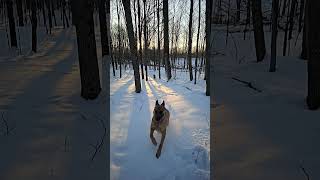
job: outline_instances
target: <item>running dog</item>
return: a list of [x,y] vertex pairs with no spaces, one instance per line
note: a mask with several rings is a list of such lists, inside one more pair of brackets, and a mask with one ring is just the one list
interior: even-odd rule
[[150,137],[152,142],[156,147],[157,143],[153,135],[155,130],[161,133],[161,141],[156,154],[156,158],[158,158],[160,157],[163,144],[166,134],[166,129],[169,124],[170,113],[169,112],[165,107],[165,103],[164,100],[160,106],[157,99],[153,113],[153,115],[150,130]]

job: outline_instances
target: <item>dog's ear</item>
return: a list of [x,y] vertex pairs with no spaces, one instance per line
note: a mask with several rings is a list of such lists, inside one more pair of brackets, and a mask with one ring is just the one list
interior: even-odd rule
[[155,106],[156,104],[156,106],[160,104],[159,103],[157,99],[156,102]]
[[164,107],[165,105],[165,101],[163,101],[161,105]]

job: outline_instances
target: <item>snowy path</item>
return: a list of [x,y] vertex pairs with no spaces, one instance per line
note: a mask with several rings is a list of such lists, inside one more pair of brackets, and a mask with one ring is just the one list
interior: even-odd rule
[[[39,50],[36,54],[24,56],[14,59],[0,61],[0,113],[4,115],[0,120],[0,180],[41,179],[41,180],[52,179],[107,179],[106,174],[106,165],[105,145],[102,150],[91,162],[91,157],[94,151],[90,144],[96,144],[103,133],[100,121],[100,119],[104,119],[103,110],[104,105],[99,100],[89,102],[80,98],[80,84],[79,67],[77,57],[76,37],[73,29],[66,29],[56,28],[50,36],[40,45]],[[7,135],[6,131],[6,122],[10,129],[13,128]]]
[[[194,85],[190,82],[186,81],[173,80],[169,82],[149,77],[149,81],[142,80],[142,92],[138,94],[134,92],[134,80],[132,75],[132,71],[127,71],[124,77],[120,79],[111,78],[111,136],[111,179],[118,179],[122,180],[133,179],[147,180],[156,179],[208,179],[209,175],[209,159],[208,155],[210,146],[209,143],[209,97],[205,97],[203,84],[198,85]],[[155,156],[156,148],[151,142],[149,138],[150,125],[154,106],[157,99],[161,102],[165,100],[167,109],[171,112],[171,118],[161,156],[158,160]],[[161,135],[155,132],[155,137],[159,143]]]
[[[284,57],[278,56],[277,61],[277,71],[273,73],[268,72],[269,62],[269,54],[262,63],[251,62],[255,55],[252,50],[253,40],[243,42],[242,34],[233,33],[237,42],[242,42],[238,50],[245,58],[240,65],[231,54],[235,52],[235,50],[232,43],[224,47],[224,35],[219,42],[219,37],[216,37],[216,51],[218,48],[223,55],[218,55],[214,57],[214,99],[217,106],[213,110],[214,131],[215,133],[214,156],[215,168],[214,175],[216,179],[258,180],[281,180],[285,179],[296,180],[307,179],[301,167],[304,167],[311,179],[320,179],[320,146],[319,141],[320,135],[319,131],[320,127],[320,111],[308,111],[305,104],[306,89],[307,81],[306,62],[294,56]],[[255,86],[263,91],[260,93],[256,92],[242,84],[230,78],[234,77],[251,82]],[[270,33],[266,33],[267,38],[267,43],[266,47],[270,47],[268,43]],[[299,53],[300,50],[298,46],[292,53]]]

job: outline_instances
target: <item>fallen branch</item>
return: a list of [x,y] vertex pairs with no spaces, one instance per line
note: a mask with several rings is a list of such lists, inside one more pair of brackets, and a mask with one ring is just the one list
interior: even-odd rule
[[300,167],[302,170],[307,179],[308,180],[310,180],[309,174],[308,174],[302,164],[301,162]]
[[97,153],[101,151],[102,145],[104,144],[104,140],[106,135],[106,128],[104,123],[102,119],[97,116],[96,116],[100,121],[102,126],[103,126],[104,133],[103,133],[102,137],[101,137],[99,142],[95,145],[90,144],[90,146],[94,148],[95,150],[95,151],[92,156],[91,159],[91,161],[93,161]]
[[246,86],[258,92],[263,92],[257,88],[253,86],[251,82],[248,82],[243,80],[237,79],[239,78],[232,77],[232,79],[240,82],[244,84],[246,84]]

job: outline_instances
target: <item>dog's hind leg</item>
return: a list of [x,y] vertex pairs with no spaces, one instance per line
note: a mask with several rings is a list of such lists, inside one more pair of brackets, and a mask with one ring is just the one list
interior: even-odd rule
[[156,147],[157,143],[155,139],[153,134],[154,134],[155,129],[153,128],[151,128],[150,133],[150,138],[152,142]]
[[165,139],[166,134],[166,130],[165,129],[163,133],[162,131],[162,135],[160,144],[157,151],[156,156],[158,159],[160,157],[163,144],[163,143]]

